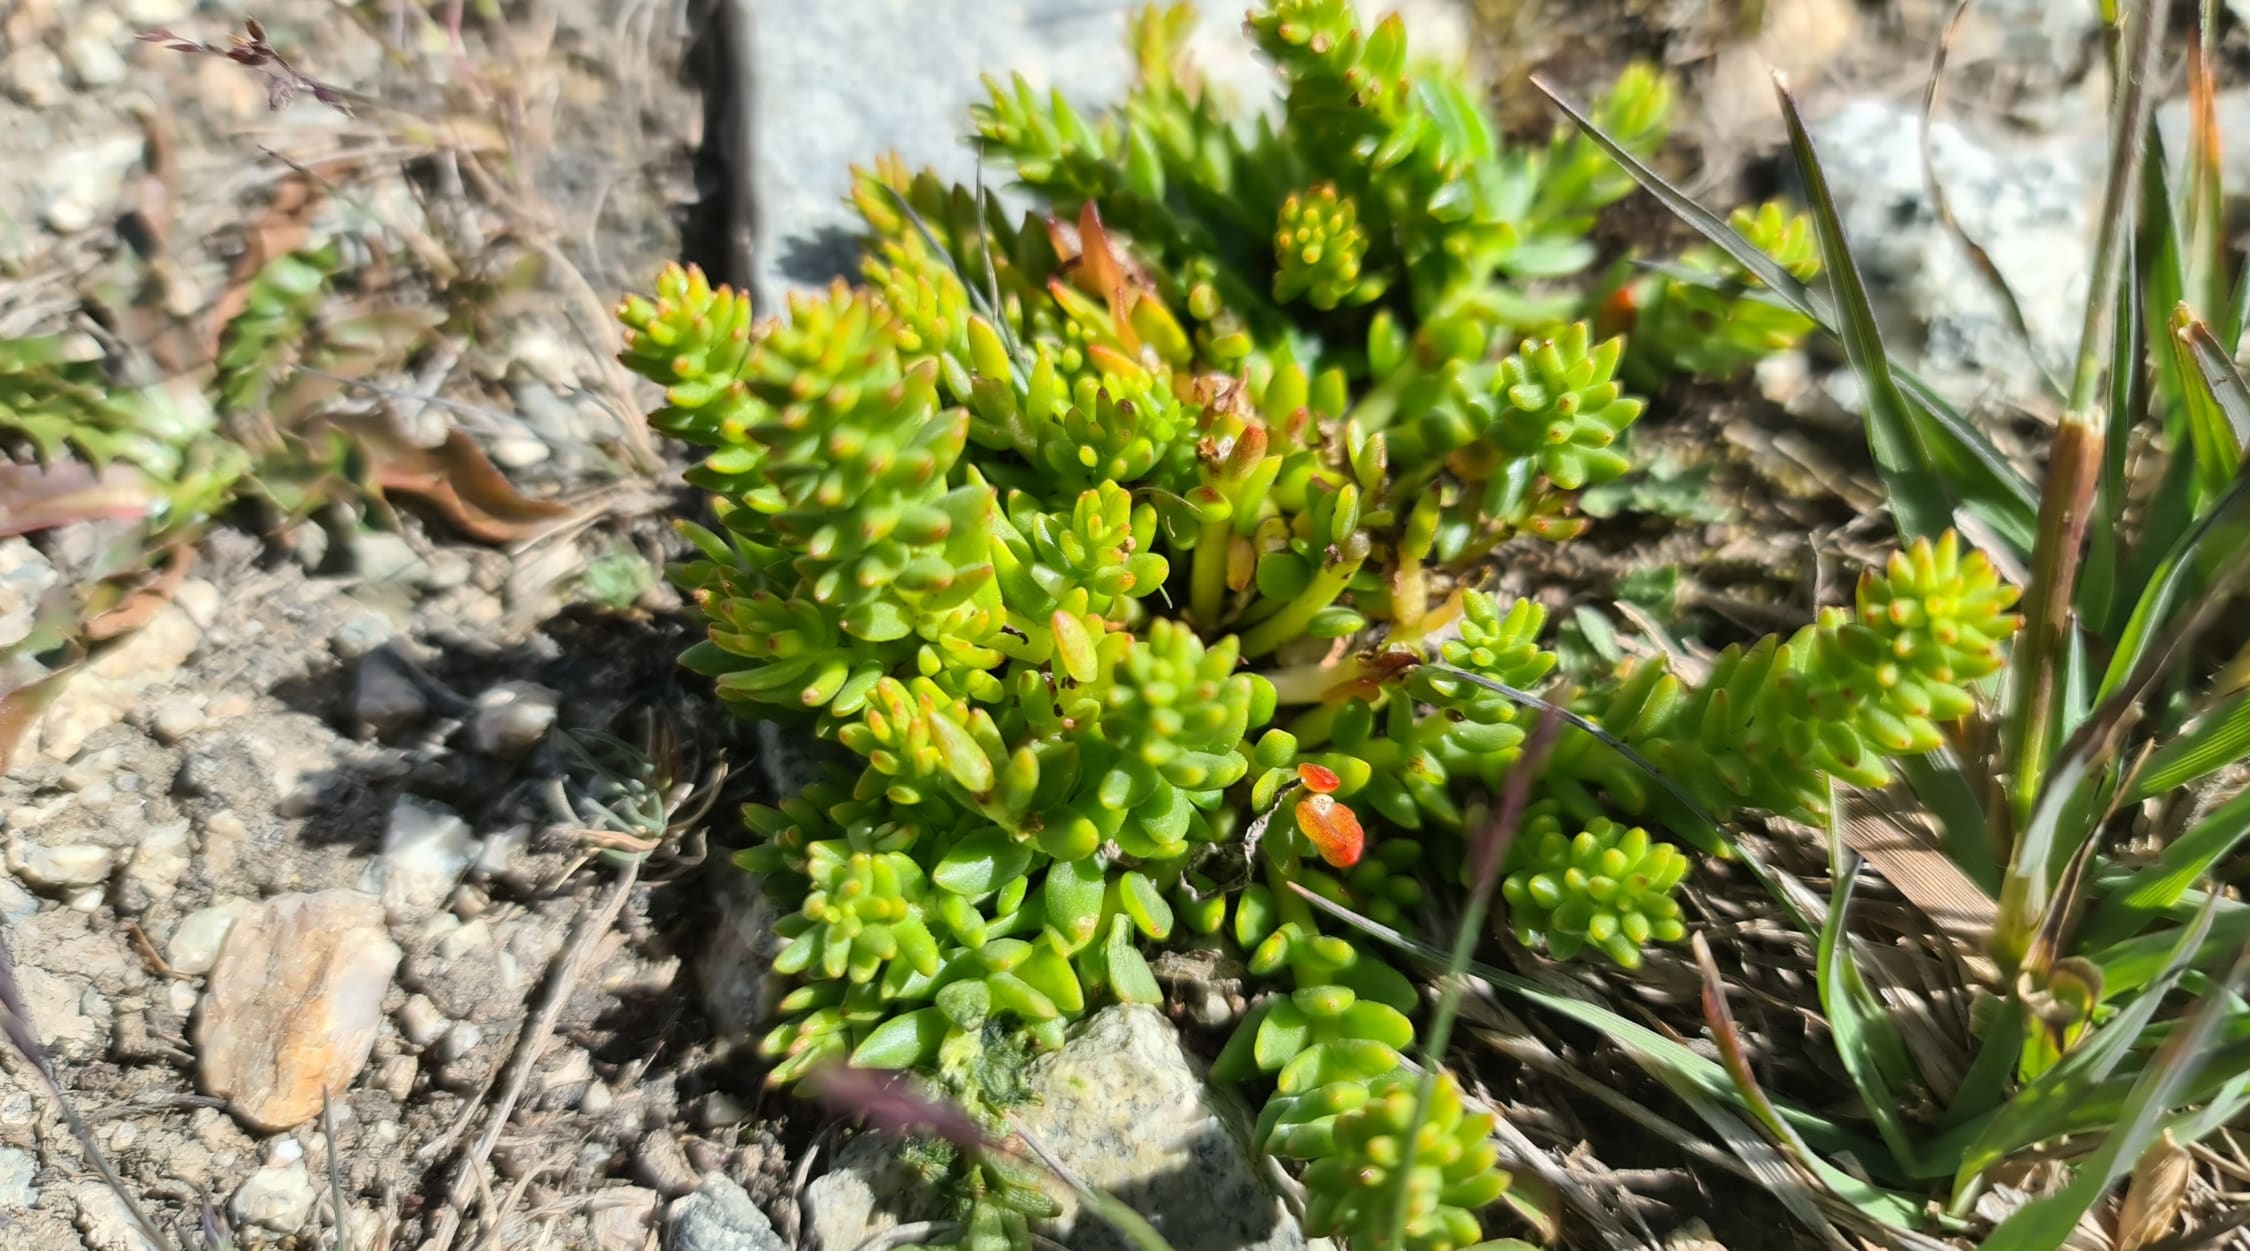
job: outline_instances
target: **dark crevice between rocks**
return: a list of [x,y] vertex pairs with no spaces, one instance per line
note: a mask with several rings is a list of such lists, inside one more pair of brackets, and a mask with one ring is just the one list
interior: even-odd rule
[[750,294],[754,310],[762,315],[773,308],[771,293],[758,289],[755,260],[758,251],[759,210],[754,193],[757,129],[755,84],[752,80],[755,42],[754,20],[746,0],[692,0],[688,13],[692,36],[686,59],[686,71],[699,88],[704,107],[703,140],[693,163],[698,200],[688,207],[682,224],[681,259]]

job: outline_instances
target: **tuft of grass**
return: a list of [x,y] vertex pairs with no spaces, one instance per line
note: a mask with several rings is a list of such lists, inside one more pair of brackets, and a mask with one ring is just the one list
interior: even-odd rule
[[[1839,784],[1826,832],[1831,886],[1825,902],[1783,908],[1814,944],[1827,1041],[1858,1098],[1856,1114],[1814,1114],[1823,1092],[1767,1088],[1743,1065],[1716,966],[1704,961],[1706,1018],[1725,1066],[1638,1034],[1610,1009],[1566,1003],[1517,979],[1483,971],[1501,989],[1601,1028],[1630,1056],[1705,1114],[1719,1148],[1750,1162],[1744,1124],[1791,1165],[1784,1177],[1755,1172],[1824,1241],[1843,1201],[1858,1233],[1891,1243],[1928,1234],[1975,1236],[2003,1251],[2054,1251],[2088,1215],[2118,1211],[2117,1184],[2143,1165],[2160,1173],[2250,1109],[2250,1043],[2250,1013],[2241,995],[2250,910],[2230,896],[2250,828],[2250,712],[2219,624],[2239,621],[2250,562],[2250,385],[2232,363],[2250,280],[2213,222],[2220,146],[2206,61],[2190,66],[2196,130],[2184,169],[2169,166],[2152,122],[2166,5],[2147,2],[2114,15],[2110,163],[2080,344],[2042,478],[2035,487],[1890,355],[1876,330],[1813,143],[1785,86],[1779,94],[1823,254],[1827,290],[1797,284],[1567,104],[1557,103],[1659,199],[1841,341],[1870,398],[1867,434],[1901,536],[1975,524],[2023,563],[2028,621],[2005,680],[1981,683],[1979,708],[1879,797]],[[1941,927],[1953,958],[1990,969],[1985,1012],[1943,1041],[1958,1072],[1942,1081],[1926,1052],[1905,1045],[1899,993],[1859,938],[1852,903],[1866,870],[1845,812],[1874,806],[1930,833],[1914,846],[1947,862],[1946,890],[1970,890],[1982,925]],[[2000,1178],[2020,1179],[2033,1153],[2062,1165],[2028,1202],[1992,1227],[1978,1219],[1976,1201]],[[1904,875],[1892,883],[1937,915],[1941,893]],[[2125,445],[2147,433],[2147,463],[2127,465]],[[2162,485],[2137,503],[2129,473]],[[1809,1212],[1800,1189],[1810,1179],[1820,1200]],[[2208,24],[2193,45],[2208,56]]]

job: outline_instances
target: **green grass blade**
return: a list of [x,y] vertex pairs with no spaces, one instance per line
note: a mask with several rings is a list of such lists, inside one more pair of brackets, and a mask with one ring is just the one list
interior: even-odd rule
[[2013,1152],[2064,1131],[2070,1114],[2084,1105],[2090,1092],[2106,1080],[2130,1053],[2171,989],[2191,966],[2193,957],[2212,927],[2213,909],[2207,905],[2168,950],[2164,973],[2054,1066],[2004,1104],[1964,1152],[1954,1182],[1954,1207],[1957,1213],[1973,1195],[1981,1173]]
[[2131,873],[2122,883],[2106,892],[2107,898],[2088,926],[2090,942],[2131,935],[2181,902],[2193,885],[2250,836],[2250,792],[2244,792],[2208,814],[2167,845],[2154,863]]
[[1816,987],[1837,1053],[1892,1156],[1913,1172],[1921,1154],[1900,1113],[1893,1085],[1912,1077],[1904,1047],[1889,1017],[1862,978],[1849,937],[1848,920],[1861,860],[1845,846],[1838,817],[1844,808],[1831,781],[1827,830],[1833,887],[1829,909],[1817,941]]
[[[2179,333],[2160,335],[2156,347],[2158,386],[2183,415],[2188,435],[2188,452],[2194,464],[2194,499],[2200,502],[2220,493],[2240,462],[2240,437],[2226,410],[2222,388],[2196,385],[2196,374],[2213,375],[2198,359],[2200,345]],[[2182,242],[2164,178],[2160,150],[2152,149],[2144,206],[2149,257],[2146,305],[2149,310],[2179,310],[2178,316],[2190,315],[2188,292],[2189,275]],[[2216,349],[2206,329],[2201,338]],[[2151,143],[2161,141],[2152,133]]]
[[2237,956],[2225,975],[2224,991],[2206,998],[2183,1026],[2167,1039],[2133,1088],[2119,1122],[2061,1191],[2032,1201],[2005,1220],[1983,1244],[1983,1251],[2057,1251],[2081,1218],[2117,1180],[2128,1172],[2156,1139],[2171,1108],[2208,1059],[2205,1045],[2225,1017],[2225,1000],[2241,984],[2250,966],[2250,950]]
[[1823,263],[1842,324],[1840,335],[1852,367],[1866,389],[1866,423],[1871,449],[1887,489],[1888,502],[1902,538],[1936,538],[1953,524],[1954,501],[1936,473],[1919,415],[1909,407],[1894,377],[1862,277],[1849,248],[1828,182],[1795,100],[1777,77],[1776,88],[1799,173],[1807,191]]
[[[2116,1002],[2161,978],[2171,967],[2171,952],[2177,938],[2168,930],[2145,934],[2113,944],[2090,957],[2103,974],[2103,993],[2105,1000]],[[2250,907],[2221,900],[2209,931],[2190,959],[2191,966],[2204,966],[2223,959],[2250,940]]]
[[[2120,285],[2117,296],[2119,302],[2100,473],[2096,490],[2096,520],[2089,533],[2089,542],[2075,601],[2081,619],[2098,627],[2110,621],[2121,596],[2124,553],[2122,538],[2128,493],[2127,462],[2131,430],[2143,406],[2141,362],[2146,352],[2141,296],[2147,282],[2144,275]],[[2129,265],[2128,271],[2139,275],[2140,265]]]
[[[1894,381],[1921,421],[1935,462],[1964,500],[2020,560],[2031,551],[2037,525],[2038,496],[2034,487],[1983,434],[1918,377],[1903,369],[1894,370]],[[1725,220],[1702,207],[1598,127],[1588,115],[1535,76],[1533,84],[1669,211],[1735,260],[1789,306],[1836,334],[1840,323],[1829,304],[1730,227]]]
[[[2217,552],[2242,551],[2245,523],[2250,521],[2250,463],[2242,463],[2223,492],[2181,532],[2152,571],[2127,622],[2096,695],[2105,699],[2123,685],[2143,662],[2173,616],[2175,606],[2193,596],[2206,560],[2201,548],[2215,536],[2225,536]],[[2192,354],[2196,368],[2187,383],[2209,390],[2215,402],[2250,413],[2250,387],[2231,361],[2199,350]],[[2195,341],[2208,338],[2208,333],[2193,335],[2194,322],[2179,326]]]
[[2234,365],[2233,354],[2219,342],[2208,326],[2200,321],[2185,320],[2179,332],[2201,377],[2211,386],[2213,399],[2224,418],[2226,424],[2214,434],[2223,450],[2223,468],[2226,476],[2231,476],[2241,467],[2243,443],[2250,440],[2250,390]]
[[2155,751],[2135,773],[2126,795],[2129,803],[2160,795],[2197,781],[2250,756],[2250,691],[2239,693]]

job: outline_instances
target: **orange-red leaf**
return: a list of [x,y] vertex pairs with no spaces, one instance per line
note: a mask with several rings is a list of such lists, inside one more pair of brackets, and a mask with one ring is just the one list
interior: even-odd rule
[[1327,794],[1315,794],[1298,802],[1295,811],[1298,827],[1314,845],[1325,862],[1334,867],[1347,868],[1358,862],[1364,850],[1365,834],[1355,814],[1349,807]]

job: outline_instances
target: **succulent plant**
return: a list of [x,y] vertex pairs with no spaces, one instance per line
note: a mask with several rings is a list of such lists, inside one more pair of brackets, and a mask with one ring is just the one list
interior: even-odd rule
[[1652,840],[1647,831],[1597,816],[1575,835],[1566,833],[1557,815],[1541,812],[1528,818],[1511,850],[1508,873],[1501,884],[1515,934],[1528,946],[1542,945],[1553,958],[1567,959],[1589,945],[1631,970],[1642,963],[1641,947],[1650,941],[1675,942],[1686,936],[1680,906],[1670,895],[1689,871],[1687,857],[1671,844]]
[[[1356,1245],[1397,1246],[1404,1251],[1452,1251],[1479,1243],[1483,1234],[1476,1214],[1503,1194],[1510,1178],[1497,1167],[1497,1149],[1489,1140],[1494,1114],[1467,1112],[1454,1077],[1441,1073],[1425,1112],[1417,1113],[1419,1077],[1396,1069],[1364,1087],[1339,1082],[1335,1097],[1322,1104],[1339,1108],[1330,1115],[1290,1126],[1287,1154],[1312,1159],[1306,1170],[1306,1232],[1315,1236],[1342,1235]],[[1395,1220],[1400,1240],[1390,1241]]]
[[[1632,355],[1646,362],[1643,376],[1674,370],[1708,378],[1724,378],[1736,374],[1768,354],[1793,347],[1815,328],[1812,320],[1776,301],[1753,275],[1716,248],[1701,245],[1684,253],[1672,274],[1655,277],[1627,295],[1636,305]],[[1770,200],[1754,210],[1738,209],[1728,219],[1735,230],[1800,281],[1811,281],[1821,270],[1820,254],[1807,219]]]
[[[1317,1226],[1383,1247],[1385,1176],[1406,1177],[1408,1247],[1466,1246],[1505,1180],[1448,1080],[1410,1151],[1415,985],[1298,892],[1410,929],[1461,856],[1464,822],[1514,765],[1530,722],[1507,693],[1546,685],[1557,667],[1539,606],[1482,593],[1486,554],[1511,535],[1575,536],[1574,494],[1626,470],[1625,434],[1644,409],[1619,371],[1693,349],[1676,334],[1650,353],[1595,329],[1590,220],[1628,185],[1593,145],[1572,135],[1526,150],[1501,142],[1460,70],[1410,59],[1401,21],[1361,29],[1347,0],[1268,0],[1247,23],[1284,84],[1282,117],[1241,128],[1184,63],[1185,10],[1144,11],[1131,28],[1139,79],[1114,110],[1083,113],[1060,95],[996,81],[973,117],[984,154],[1032,190],[1038,207],[1013,221],[992,201],[886,157],[855,173],[851,197],[868,230],[861,284],[793,298],[785,316],[753,324],[743,297],[680,268],[622,306],[628,365],[666,388],[652,424],[706,450],[689,478],[712,495],[713,525],[681,527],[696,550],[674,573],[705,617],[707,637],[682,658],[740,711],[785,720],[846,753],[853,771],[745,815],[757,843],[740,857],[788,911],[777,968],[794,980],[762,1045],[779,1083],[837,1062],[934,1072],[969,1106],[985,1097],[980,1056],[1060,1044],[1067,1024],[1100,1002],[1162,999],[1144,952],[1153,942],[1235,943],[1251,975],[1285,987],[1246,1017],[1213,1069],[1223,1079],[1273,1083],[1261,1139],[1308,1168]],[[1952,539],[1911,551],[1798,636],[1726,652],[1701,686],[1647,664],[1549,689],[1717,806],[1808,812],[1824,775],[1878,779],[1884,757],[1925,749],[1999,660],[2011,591]],[[1504,886],[1518,933],[1560,959],[1593,945],[1626,966],[1684,925],[1669,893],[1688,868],[1643,777],[1601,738],[1574,730],[1556,747]],[[1027,1213],[983,1164],[953,1170],[971,1246],[1022,1245]],[[1660,77],[1635,67],[1599,108],[1635,151],[1660,144],[1671,98]],[[1803,252],[1803,231],[1764,209],[1744,225],[1781,256]],[[1754,310],[1728,308],[1745,353],[1771,341]],[[1675,311],[1646,310],[1658,338],[1710,288],[1692,284]]]

